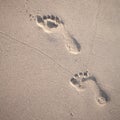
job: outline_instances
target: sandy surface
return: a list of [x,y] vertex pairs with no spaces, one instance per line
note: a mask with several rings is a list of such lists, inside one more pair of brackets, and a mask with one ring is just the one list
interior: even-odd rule
[[[47,0],[0,0],[0,120],[120,120],[120,80],[120,53],[119,55],[120,47],[120,0]],[[43,31],[36,23],[36,15],[49,15],[53,14],[63,20],[66,31],[70,33],[77,41],[81,47],[80,53],[76,55],[69,52],[65,47],[65,37],[61,34],[63,31],[56,33],[49,34]],[[69,83],[74,74],[87,70],[95,77],[97,84],[87,81],[85,87],[84,91],[78,91]],[[99,95],[99,88],[104,91],[109,99],[104,106],[101,106],[95,101],[96,95]]]

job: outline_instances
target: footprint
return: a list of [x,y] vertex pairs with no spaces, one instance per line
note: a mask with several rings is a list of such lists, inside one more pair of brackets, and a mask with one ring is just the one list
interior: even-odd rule
[[77,74],[74,75],[70,80],[70,84],[78,91],[83,91],[85,89],[84,80],[88,75],[88,71],[84,72],[81,72]]
[[77,91],[81,91],[85,90],[86,87],[89,86],[93,92],[95,96],[95,100],[98,105],[102,106],[107,105],[105,104],[109,101],[109,97],[107,95],[101,88],[97,82],[95,77],[91,76],[89,72],[88,74],[88,71],[84,72],[81,72],[77,74],[74,75],[70,80],[70,84],[75,88],[76,88]]
[[97,82],[95,77],[91,76],[87,77],[89,78],[86,77],[83,82],[86,83],[88,84],[86,85],[90,85],[89,86],[92,90],[95,96],[95,100],[98,105],[103,106],[107,104],[105,103],[107,103],[109,99],[107,95],[101,88]]
[[58,18],[58,17],[53,15],[49,15],[45,16],[45,15],[41,17],[42,16],[37,15],[36,18],[36,24],[41,28],[45,31],[43,32],[49,33],[47,34],[54,33],[59,33],[63,35],[64,37],[64,43],[66,48],[70,53],[74,54],[78,54],[80,51],[80,45],[74,37],[70,35],[70,33],[65,29],[63,21]]

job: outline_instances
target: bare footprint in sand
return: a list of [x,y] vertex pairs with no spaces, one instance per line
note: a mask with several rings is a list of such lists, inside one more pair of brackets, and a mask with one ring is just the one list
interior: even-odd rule
[[107,95],[101,88],[96,80],[97,79],[93,76],[88,76],[90,77],[87,77],[83,80],[84,84],[85,82],[87,86],[88,85],[91,89],[93,92],[95,96],[96,103],[101,106],[107,105],[106,104],[108,100],[109,99]]
[[49,15],[41,17],[42,16],[37,15],[36,18],[36,23],[39,27],[43,29],[44,31],[45,32],[49,34],[52,33],[59,33],[63,35],[64,37],[64,43],[66,48],[70,53],[74,54],[78,54],[80,51],[80,45],[74,37],[73,39],[73,35],[72,37],[69,32],[65,29],[63,21],[61,20],[57,17],[53,15]]
[[90,73],[89,75],[88,71],[84,72],[81,72],[77,74],[74,75],[70,80],[70,84],[75,88],[76,88],[77,91],[85,90],[85,89],[88,85],[94,93],[96,102],[98,105],[102,106],[106,105],[106,104],[108,100],[109,99],[107,95],[101,88],[97,82],[95,78],[96,77],[90,76]]
[[70,80],[71,81],[69,81],[72,86],[78,91],[83,91],[85,88],[84,82],[83,82],[86,77],[88,76],[88,72],[87,71],[85,72],[81,72],[77,74],[74,75]]

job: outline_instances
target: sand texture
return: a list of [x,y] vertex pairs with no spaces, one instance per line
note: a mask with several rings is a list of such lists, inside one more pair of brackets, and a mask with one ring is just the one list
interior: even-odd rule
[[120,35],[120,0],[0,0],[0,120],[120,120],[120,79]]

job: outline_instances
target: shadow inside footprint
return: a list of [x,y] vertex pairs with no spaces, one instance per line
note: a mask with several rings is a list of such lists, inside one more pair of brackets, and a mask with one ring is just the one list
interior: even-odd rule
[[78,51],[80,51],[81,47],[77,40],[72,36],[70,37],[72,38],[74,43],[77,47]]
[[71,78],[70,82],[74,85],[78,85],[79,83],[75,78]]
[[36,18],[37,16],[37,22],[39,23],[43,22],[43,21],[42,17],[37,15]]
[[58,27],[58,25],[50,21],[47,21],[47,26],[50,28],[54,28]]
[[101,96],[105,98],[106,102],[109,102],[110,101],[110,97],[108,96],[106,92],[99,87],[101,95]]

